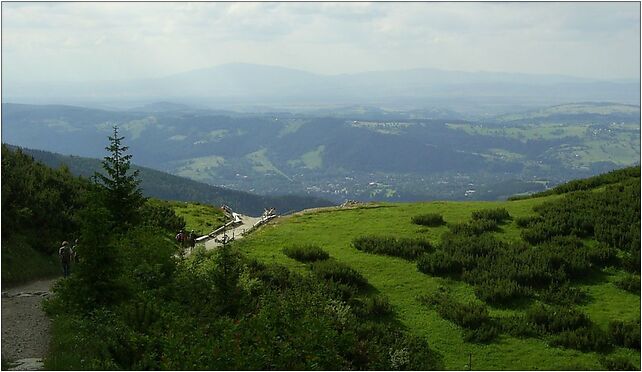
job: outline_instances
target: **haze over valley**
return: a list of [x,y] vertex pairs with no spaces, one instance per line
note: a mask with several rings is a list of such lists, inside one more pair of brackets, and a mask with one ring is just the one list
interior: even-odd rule
[[199,109],[177,104],[158,103],[128,110],[105,110],[70,106],[3,104],[3,138],[9,144],[67,154],[98,158],[103,154],[101,144],[114,124],[119,124],[130,145],[137,164],[218,186],[268,195],[297,194],[321,197],[340,203],[348,199],[364,200],[409,201],[442,199],[455,200],[496,200],[520,193],[539,191],[570,179],[589,176],[638,162],[640,155],[640,108],[634,105],[599,103],[570,104],[472,120],[453,112],[411,111],[388,110],[366,106],[350,106],[323,112],[277,112],[245,113]]

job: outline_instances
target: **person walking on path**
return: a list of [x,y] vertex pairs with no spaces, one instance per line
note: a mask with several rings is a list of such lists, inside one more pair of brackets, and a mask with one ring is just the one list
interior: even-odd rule
[[72,250],[67,241],[62,241],[62,245],[59,249],[59,256],[61,263],[64,277],[68,277],[70,273],[70,265],[72,254]]
[[196,243],[196,235],[194,230],[191,230],[190,235],[189,233],[188,240],[190,249],[190,253],[194,248]]
[[72,248],[72,261],[74,265],[79,263],[79,257],[78,253],[79,241],[78,239],[75,239],[74,245]]
[[179,245],[182,249],[185,248],[186,242],[187,237],[183,229],[181,229],[175,238]]

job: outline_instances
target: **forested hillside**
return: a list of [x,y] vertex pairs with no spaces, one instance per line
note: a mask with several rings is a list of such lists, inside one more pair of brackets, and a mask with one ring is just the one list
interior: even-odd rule
[[[250,215],[260,215],[265,209],[276,208],[279,213],[289,213],[309,208],[328,206],[333,205],[330,201],[317,197],[301,195],[264,196],[213,186],[144,167],[134,166],[133,169],[140,171],[141,188],[145,196],[167,200],[186,201],[194,201],[219,206],[223,204],[228,205],[236,211]],[[65,165],[72,174],[90,178],[97,171],[101,169],[101,162],[97,159],[63,155],[45,151],[22,148],[23,152],[32,156],[37,160],[53,168]]]
[[57,250],[63,240],[71,240],[77,237],[78,223],[74,214],[81,208],[86,191],[91,187],[89,182],[71,174],[66,167],[55,170],[33,161],[31,157],[19,150],[12,151],[2,144],[2,286],[36,277],[59,274],[58,260],[52,256]]
[[[74,175],[65,166],[55,169],[47,167],[19,149],[13,150],[2,144],[2,285],[4,286],[44,276],[59,275],[61,271],[58,260],[58,249],[63,241],[67,241],[71,244],[80,237],[81,218],[78,213],[90,202],[99,188],[88,180]],[[174,214],[170,208],[160,205],[143,204],[140,212],[149,223],[167,227],[175,230],[184,226],[185,222]]]

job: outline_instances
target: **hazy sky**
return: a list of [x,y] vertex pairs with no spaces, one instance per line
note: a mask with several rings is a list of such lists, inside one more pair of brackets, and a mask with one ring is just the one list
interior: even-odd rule
[[154,77],[232,62],[241,62],[276,65],[329,74],[424,67],[470,71],[494,71],[562,74],[603,79],[640,77],[640,3],[10,3],[2,2],[2,70],[4,80],[97,80]]

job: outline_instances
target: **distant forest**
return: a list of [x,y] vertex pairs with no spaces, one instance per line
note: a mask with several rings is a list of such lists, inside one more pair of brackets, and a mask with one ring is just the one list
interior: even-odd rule
[[[285,214],[305,209],[334,205],[329,201],[318,197],[294,195],[274,196],[265,196],[213,186],[185,178],[172,175],[145,167],[133,166],[132,168],[140,171],[141,187],[145,196],[168,200],[200,202],[217,206],[224,204],[228,205],[238,212],[250,215],[259,215],[267,208],[276,208],[278,213]],[[72,174],[88,178],[101,169],[101,160],[74,156],[67,156],[50,152],[23,148],[23,152],[31,156],[36,160],[52,168],[67,167]],[[16,149],[16,147],[8,145],[7,149]]]

